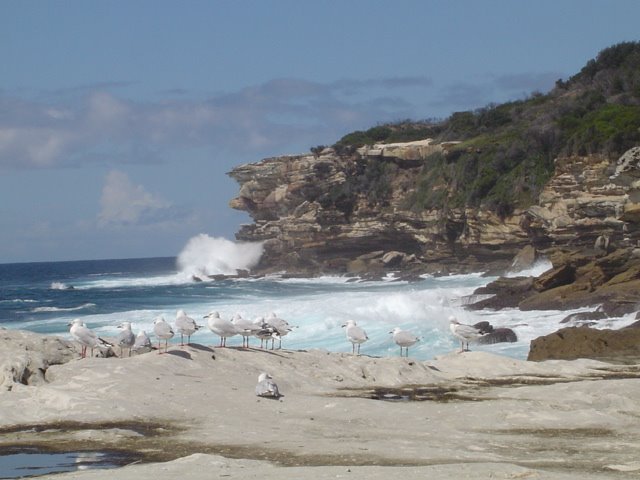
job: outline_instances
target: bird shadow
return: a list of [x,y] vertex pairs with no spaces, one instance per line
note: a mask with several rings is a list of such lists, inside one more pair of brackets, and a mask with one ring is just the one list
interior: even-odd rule
[[268,395],[259,395],[257,396],[261,399],[266,399],[270,400],[275,401],[279,400],[285,396],[281,394],[276,396]]
[[171,355],[172,355],[189,360],[193,360],[191,354],[185,351],[181,350],[171,350],[165,353]]
[[214,349],[208,346],[202,345],[203,344],[198,344],[190,343],[192,344],[184,345],[196,350],[203,351],[209,353],[213,353]]

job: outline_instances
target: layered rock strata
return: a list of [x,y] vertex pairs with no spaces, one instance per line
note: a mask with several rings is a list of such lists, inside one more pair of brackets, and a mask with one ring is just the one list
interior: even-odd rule
[[[491,269],[508,269],[514,256],[525,246],[530,245],[539,250],[559,247],[581,249],[597,247],[606,253],[618,246],[636,244],[640,236],[640,147],[633,148],[615,163],[600,155],[556,159],[556,173],[543,190],[537,205],[503,218],[484,208],[436,208],[417,211],[408,201],[418,190],[417,179],[428,163],[429,156],[435,153],[446,154],[451,144],[435,144],[428,140],[416,142],[365,147],[348,154],[340,154],[328,147],[318,154],[295,155],[276,157],[236,167],[228,174],[240,184],[239,195],[230,202],[230,207],[248,212],[255,223],[242,226],[236,236],[239,241],[264,241],[264,254],[257,271],[286,271],[290,273],[379,273],[391,270],[439,273],[477,271]],[[354,192],[353,177],[368,179],[367,167],[374,162],[382,173]],[[446,190],[452,187],[444,179],[437,188]]]

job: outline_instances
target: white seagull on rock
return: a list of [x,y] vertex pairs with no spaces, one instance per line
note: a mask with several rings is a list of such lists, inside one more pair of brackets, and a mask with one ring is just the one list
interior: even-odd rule
[[407,349],[406,350],[406,355],[408,358],[408,348],[413,345],[421,339],[408,331],[403,330],[396,326],[389,334],[393,334],[393,339],[396,344],[400,346],[400,350],[401,358],[403,355],[403,348]]
[[361,327],[357,326],[355,320],[347,320],[347,322],[341,327],[346,328],[346,334],[347,338],[352,344],[352,353],[356,355],[356,344],[357,346],[357,354],[360,355],[360,345],[365,342],[369,339],[365,331]]
[[161,340],[165,340],[165,352],[169,351],[168,350],[168,341],[174,336],[174,332],[170,325],[165,321],[163,317],[158,317],[154,322],[154,333],[158,340],[158,344],[159,354],[163,353],[162,352],[161,345]]
[[190,343],[190,339],[191,335],[197,331],[200,327],[193,318],[187,316],[184,310],[178,310],[176,316],[176,330],[180,333],[181,337],[181,346],[184,346],[184,336],[187,336],[187,345],[191,344]]
[[236,335],[239,333],[235,325],[230,320],[221,318],[219,312],[213,311],[203,317],[208,319],[208,326],[212,332],[220,337],[220,347],[226,347],[226,339]]
[[262,326],[256,324],[248,319],[241,316],[242,315],[238,313],[234,315],[231,321],[236,328],[237,332],[243,337],[243,347],[249,348],[249,337],[257,334],[261,329],[262,331]]
[[253,324],[260,327],[255,333],[254,335],[261,340],[260,348],[264,348],[264,344],[266,340],[268,347],[268,341],[273,338],[274,333],[275,329],[268,324],[264,319],[264,317],[260,316],[254,320]]
[[99,337],[98,338],[97,334],[87,327],[81,319],[74,319],[71,323],[67,324],[70,326],[70,333],[73,338],[81,344],[81,359],[86,357],[87,348],[91,348],[91,356],[93,356],[93,349],[97,347],[107,347],[112,345]]
[[273,329],[272,340],[272,351],[274,347],[274,341],[277,337],[279,341],[279,349],[283,348],[282,347],[282,337],[286,336],[286,335],[296,327],[291,326],[287,321],[279,317],[273,312],[272,312],[266,320],[266,324]]
[[152,344],[151,340],[145,330],[141,330],[137,335],[132,349],[136,351],[144,349],[152,349]]
[[[480,328],[473,325],[463,324],[458,321],[454,316],[449,317],[450,325],[450,329],[453,335],[460,339],[461,343],[461,352],[469,351],[469,342],[474,341],[487,333]],[[466,344],[466,350],[465,347],[465,342]]]
[[132,331],[131,326],[131,322],[126,321],[122,323],[117,327],[123,329],[118,335],[116,339],[116,343],[120,348],[120,356],[124,358],[124,350],[128,348],[128,356],[131,357],[131,351],[135,343],[136,338]]
[[282,396],[279,392],[277,384],[272,380],[272,376],[264,372],[259,375],[258,379],[258,383],[255,388],[256,395],[262,397],[276,399],[280,398]]

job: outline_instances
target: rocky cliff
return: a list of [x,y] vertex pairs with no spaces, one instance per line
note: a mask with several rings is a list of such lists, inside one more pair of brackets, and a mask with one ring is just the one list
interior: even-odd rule
[[[634,246],[639,239],[640,191],[640,147],[632,148],[616,161],[599,154],[556,158],[554,175],[544,187],[537,203],[525,209],[516,209],[506,216],[499,216],[490,209],[479,207],[415,209],[410,200],[421,186],[417,180],[436,153],[446,157],[455,142],[423,141],[366,146],[345,154],[329,147],[315,154],[276,157],[236,167],[228,174],[240,184],[239,195],[230,202],[232,208],[247,211],[256,222],[243,226],[236,236],[239,241],[264,241],[265,252],[258,270],[295,272],[309,274],[324,272],[381,273],[387,270],[402,270],[406,272],[459,272],[510,268],[513,258],[524,246],[533,245],[539,251],[562,248],[611,250],[616,246]],[[451,185],[444,179],[431,189],[450,195]]]

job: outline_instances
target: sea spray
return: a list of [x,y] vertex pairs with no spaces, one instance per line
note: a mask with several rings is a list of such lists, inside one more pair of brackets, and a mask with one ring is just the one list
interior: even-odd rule
[[261,242],[244,243],[231,241],[220,237],[212,237],[206,234],[199,234],[189,240],[177,258],[178,268],[184,273],[200,277],[219,274],[234,275],[239,270],[250,270],[258,263],[263,252],[263,246]]

